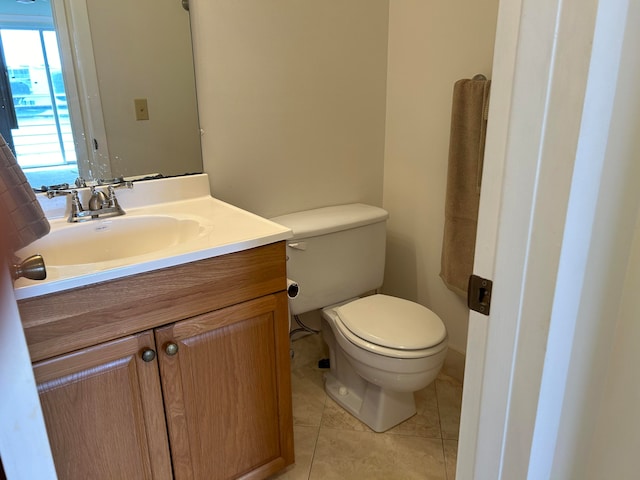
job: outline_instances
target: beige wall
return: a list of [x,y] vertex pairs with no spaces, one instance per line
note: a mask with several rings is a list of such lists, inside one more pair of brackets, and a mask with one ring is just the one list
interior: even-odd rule
[[339,2],[287,0],[191,0],[198,97],[203,138],[204,169],[210,176],[213,194],[220,199],[267,217],[315,207],[359,201],[381,206],[384,145],[388,9],[388,0],[344,0]]
[[390,0],[387,110],[383,206],[389,211],[387,269],[384,288],[386,292],[417,301],[438,313],[447,326],[451,348],[465,352],[468,318],[468,310],[463,299],[448,290],[439,278],[441,246],[443,228],[452,87],[456,80],[482,73],[490,77],[498,0],[451,0],[446,2],[431,0]]
[[446,2],[427,0],[354,0],[335,2],[236,0],[191,0],[197,82],[203,140],[204,170],[210,175],[213,195],[266,217],[314,207],[358,201],[381,205],[391,211],[385,292],[418,301],[442,315],[449,331],[452,348],[465,351],[468,312],[463,301],[445,288],[438,276],[443,222],[452,83],[480,72],[490,76],[498,0],[454,0]]

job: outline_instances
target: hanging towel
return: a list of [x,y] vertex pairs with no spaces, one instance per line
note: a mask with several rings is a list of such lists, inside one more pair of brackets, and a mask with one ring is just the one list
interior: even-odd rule
[[3,137],[0,135],[0,231],[2,246],[9,251],[0,253],[13,253],[50,232],[50,226],[38,201],[15,157]]
[[490,81],[481,76],[477,76],[472,79],[463,79],[455,83],[453,93],[445,211],[445,218],[440,275],[447,287],[466,299],[468,281],[473,269],[476,233],[488,109],[490,85]]

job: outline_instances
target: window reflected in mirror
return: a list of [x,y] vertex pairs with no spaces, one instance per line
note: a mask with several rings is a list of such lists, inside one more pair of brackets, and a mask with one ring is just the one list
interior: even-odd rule
[[15,22],[9,27],[0,28],[0,47],[2,54],[3,69],[6,73],[0,80],[0,88],[3,94],[0,124],[0,131],[12,150],[31,185],[46,185],[72,182],[78,177],[77,156],[73,139],[57,38],[53,27],[34,26],[26,16],[23,23]]

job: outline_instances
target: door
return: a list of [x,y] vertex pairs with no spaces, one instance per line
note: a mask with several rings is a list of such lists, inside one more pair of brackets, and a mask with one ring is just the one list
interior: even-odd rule
[[263,478],[293,462],[293,451],[287,305],[286,293],[278,293],[189,319],[156,330],[156,341],[159,348],[160,366],[175,476],[177,480],[188,479],[211,480],[236,478],[240,476]]
[[127,337],[34,364],[34,371],[57,473],[60,480],[113,479],[172,479],[162,398],[153,336],[151,332],[144,332],[136,335]]
[[[579,394],[579,388],[566,397],[564,388],[574,388],[586,368],[570,370],[572,349],[594,359],[592,349],[601,339],[591,337],[576,347],[573,334],[579,310],[581,335],[589,335],[586,318],[597,315],[597,309],[582,308],[590,302],[596,307],[602,296],[616,297],[611,282],[587,274],[586,266],[608,265],[610,259],[625,252],[601,252],[591,261],[589,249],[595,234],[613,236],[623,230],[618,213],[623,205],[633,205],[638,200],[626,201],[634,179],[626,158],[611,160],[608,177],[619,176],[620,184],[602,184],[604,158],[612,130],[610,123],[629,2],[588,0],[500,2],[489,124],[474,273],[495,280],[490,317],[471,312],[464,388],[457,474],[458,479],[580,478],[584,476],[550,474],[552,465],[563,453],[556,453],[558,439],[573,434],[562,422],[563,407],[566,411],[566,425],[579,418],[580,403],[562,405],[569,397],[582,402],[593,396]],[[574,439],[567,439],[563,451],[568,462],[576,464]],[[583,284],[591,287],[591,298],[584,297]],[[607,227],[593,230],[594,218]]]
[[[3,256],[0,261],[0,387],[3,393],[0,397],[0,454],[7,477],[12,480],[56,480],[56,475],[50,449],[26,342],[13,290],[12,280]],[[3,242],[2,232],[0,236],[0,246]]]

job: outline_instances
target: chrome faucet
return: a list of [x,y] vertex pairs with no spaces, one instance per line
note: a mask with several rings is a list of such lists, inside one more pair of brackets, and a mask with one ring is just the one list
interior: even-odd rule
[[58,190],[49,190],[46,194],[48,198],[52,198],[56,196],[65,196],[70,195],[71,199],[71,212],[67,221],[73,223],[107,217],[124,215],[125,211],[120,206],[115,193],[115,189],[123,187],[128,188],[133,188],[133,183],[129,181],[123,181],[116,184],[109,184],[107,188],[107,192],[99,190],[94,186],[90,186],[91,195],[87,204],[88,210],[83,207],[77,190],[60,189]]
[[109,201],[107,196],[104,191],[96,190],[96,186],[90,186],[91,196],[88,203],[89,210],[97,211],[109,206],[108,205]]

